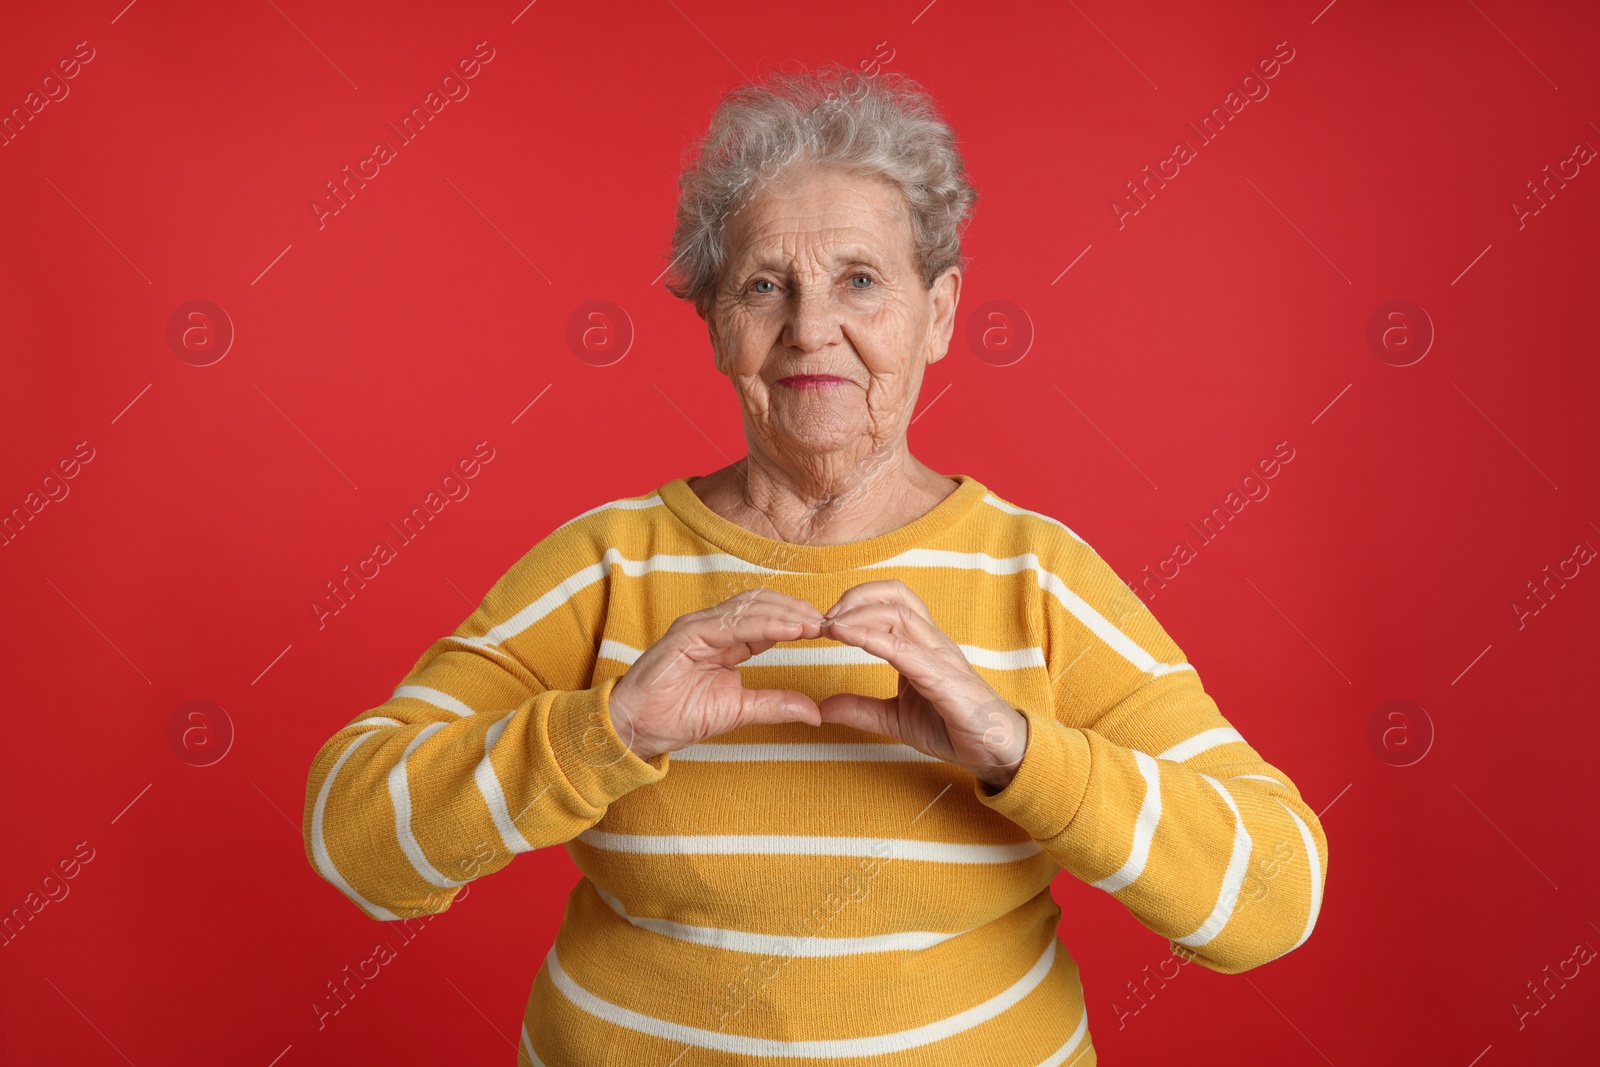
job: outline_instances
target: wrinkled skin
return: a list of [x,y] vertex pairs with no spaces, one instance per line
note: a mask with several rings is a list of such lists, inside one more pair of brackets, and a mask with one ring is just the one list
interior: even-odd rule
[[[694,481],[691,488],[713,511],[762,537],[793,544],[824,545],[858,541],[896,530],[928,512],[958,486],[911,456],[905,441],[926,367],[947,355],[962,276],[953,266],[927,287],[916,270],[909,217],[897,189],[882,180],[814,167],[764,189],[729,220],[725,238],[729,254],[706,322],[717,369],[730,379],[741,404],[748,450],[746,458]],[[612,691],[612,718],[622,739],[645,759],[753,722],[836,722],[886,736],[968,769],[996,790],[1008,785],[1027,747],[1027,721],[982,680],[910,587],[897,580],[861,582],[824,613],[803,600],[760,588],[681,618],[632,667]],[[737,665],[779,642],[821,636],[860,647],[894,665],[901,676],[896,697],[881,699],[841,692],[816,703],[798,690],[745,690]],[[778,382],[793,374],[826,374],[847,380],[824,390],[796,390]]]
[[[764,536],[793,543],[828,544],[860,540],[899,528],[929,510],[957,486],[910,456],[905,440],[927,365],[945,357],[952,335],[961,278],[959,268],[948,269],[930,289],[924,286],[914,262],[909,218],[897,189],[885,182],[826,168],[805,172],[764,191],[729,220],[726,237],[729,254],[707,323],[717,369],[729,378],[740,401],[749,456],[695,482],[693,488],[714,511]],[[822,390],[796,390],[776,383],[791,374],[828,374],[848,379],[850,384]]]

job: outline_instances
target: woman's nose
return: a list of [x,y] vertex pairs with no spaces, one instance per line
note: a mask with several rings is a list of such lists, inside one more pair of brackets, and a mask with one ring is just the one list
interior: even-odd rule
[[806,351],[813,351],[824,347],[835,339],[838,329],[839,309],[826,287],[797,287],[790,301],[786,329],[788,343]]

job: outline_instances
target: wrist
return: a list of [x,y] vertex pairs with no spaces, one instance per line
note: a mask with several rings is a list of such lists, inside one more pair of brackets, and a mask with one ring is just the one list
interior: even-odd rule
[[968,768],[981,780],[996,792],[1004,790],[1014,778],[1026,754],[1030,733],[1027,717],[1014,709],[1010,709],[1011,720],[1004,732],[1007,744],[990,749],[992,760],[979,768]]
[[628,750],[642,760],[649,761],[662,751],[650,744],[638,732],[630,704],[631,698],[620,681],[613,688],[608,699],[608,711],[614,732]]
[[1015,768],[1004,768],[991,766],[974,772],[975,776],[987,786],[993,792],[1000,792],[1009,786],[1015,777]]

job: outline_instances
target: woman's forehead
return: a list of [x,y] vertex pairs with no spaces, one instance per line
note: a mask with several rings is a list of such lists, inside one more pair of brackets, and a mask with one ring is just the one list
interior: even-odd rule
[[909,237],[909,221],[895,189],[869,181],[861,186],[828,186],[827,194],[802,197],[761,195],[732,219],[726,233],[730,257],[759,262],[763,266],[786,266],[797,257],[837,260],[877,259],[898,253]]

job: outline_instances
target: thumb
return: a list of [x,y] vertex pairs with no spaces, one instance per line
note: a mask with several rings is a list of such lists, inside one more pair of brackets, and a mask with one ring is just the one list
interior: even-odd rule
[[822,721],[844,725],[904,742],[898,731],[899,717],[891,714],[891,708],[897,701],[892,698],[873,698],[853,693],[838,693],[825,698],[818,707]]
[[794,722],[804,722],[813,726],[820,725],[822,720],[818,706],[809,696],[798,691],[782,689],[764,689],[760,690],[746,690],[741,705],[740,714],[741,724],[774,724]]

